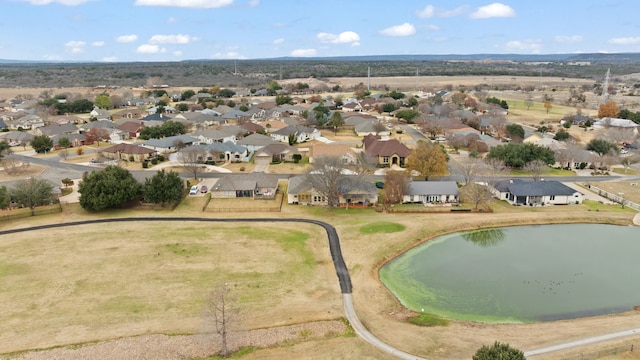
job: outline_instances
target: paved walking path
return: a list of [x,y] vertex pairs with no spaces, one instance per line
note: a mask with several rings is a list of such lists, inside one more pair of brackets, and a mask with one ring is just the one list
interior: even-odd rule
[[600,342],[612,340],[621,338],[640,334],[640,328],[631,329],[607,334],[600,335],[573,341],[527,351],[524,354],[526,358],[557,351],[570,349],[575,347],[588,345]]

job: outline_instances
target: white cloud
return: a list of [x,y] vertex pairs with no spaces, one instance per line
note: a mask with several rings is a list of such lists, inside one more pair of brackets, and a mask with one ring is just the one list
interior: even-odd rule
[[103,41],[93,41],[91,45],[95,47],[103,47],[105,44],[105,42]]
[[625,37],[621,38],[613,38],[608,40],[608,43],[616,45],[632,45],[640,43],[640,37]]
[[53,3],[57,3],[62,5],[71,6],[75,6],[83,4],[87,2],[93,1],[95,0],[18,0],[20,1],[29,3],[33,5],[48,5]]
[[279,45],[285,42],[285,39],[283,38],[280,38],[273,40],[272,44],[275,45]]
[[427,5],[424,9],[418,10],[416,12],[417,16],[421,18],[430,18],[434,16],[435,14],[435,7],[432,5]]
[[145,45],[140,45],[136,50],[137,53],[146,54],[153,54],[161,52],[161,48],[157,45],[143,44]]
[[106,62],[118,62],[118,58],[116,57],[106,57],[101,59],[103,60],[101,61]]
[[135,42],[138,38],[138,36],[134,34],[129,34],[131,35],[126,35],[118,36],[116,39],[116,41],[122,43],[126,43]]
[[403,24],[394,26],[383,29],[379,33],[386,36],[409,36],[415,34],[416,31],[413,25],[409,23],[405,23]]
[[474,12],[470,16],[471,18],[480,19],[490,18],[497,17],[515,17],[516,13],[514,9],[507,5],[500,3],[492,3],[492,4],[480,7]]
[[230,52],[222,53],[215,53],[212,58],[221,59],[246,59],[246,57],[237,52],[233,51],[228,51]]
[[554,41],[560,43],[575,43],[582,42],[583,40],[583,36],[578,35],[574,35],[568,36],[559,35],[554,37]]
[[422,9],[416,10],[416,15],[420,18],[443,17],[451,17],[460,15],[466,11],[467,6],[461,6],[450,10],[439,8],[437,8],[432,5],[428,5]]
[[259,6],[260,2],[260,0],[251,0],[248,2],[249,6],[254,7],[255,7]]
[[352,31],[346,31],[339,34],[334,34],[321,32],[316,35],[320,42],[325,43],[339,44],[352,43],[359,43],[361,37],[356,33]]
[[85,50],[86,42],[82,41],[70,41],[65,44],[66,51],[72,53],[83,53]]
[[290,55],[293,57],[311,57],[316,55],[316,50],[314,49],[295,49],[297,50],[293,50]]
[[182,54],[182,51],[173,51],[172,54],[177,57],[180,56],[182,56],[183,52]]
[[152,44],[188,44],[194,41],[198,41],[198,38],[189,36],[189,35],[178,34],[176,35],[154,35],[150,38],[149,43]]
[[432,24],[428,24],[430,25],[426,25],[426,28],[431,31],[440,31],[440,27],[439,26]]
[[510,41],[506,43],[505,47],[509,50],[529,51],[533,53],[539,53],[542,48],[542,44],[541,40],[535,39],[531,40],[523,40],[525,41],[516,40]]
[[195,8],[218,8],[226,6],[233,4],[233,0],[136,0],[134,4],[140,6],[155,6],[172,7]]
[[170,17],[167,19],[167,23],[170,24],[177,23],[178,21],[178,19],[174,17]]

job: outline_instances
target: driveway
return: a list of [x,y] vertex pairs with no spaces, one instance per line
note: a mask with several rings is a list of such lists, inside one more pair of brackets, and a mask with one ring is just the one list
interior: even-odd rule
[[583,198],[586,200],[596,201],[601,203],[610,205],[611,204],[616,204],[616,203],[591,191],[590,190],[580,186],[573,182],[563,182],[563,184],[570,187],[579,192],[583,194]]

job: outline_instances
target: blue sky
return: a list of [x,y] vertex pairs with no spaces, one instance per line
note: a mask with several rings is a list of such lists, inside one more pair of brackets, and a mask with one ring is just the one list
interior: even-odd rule
[[541,54],[607,52],[640,52],[640,24],[637,20],[640,4],[639,0],[562,0],[550,1],[510,0],[499,2],[469,0],[465,1],[379,0],[359,1],[353,0],[23,0],[0,0],[0,59],[63,61],[174,61],[194,59],[250,59],[288,56],[299,57],[353,56],[365,55],[515,53],[520,54]]

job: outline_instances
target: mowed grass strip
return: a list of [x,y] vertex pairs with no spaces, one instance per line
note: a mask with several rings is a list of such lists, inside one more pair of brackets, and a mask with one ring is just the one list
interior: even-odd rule
[[148,333],[195,333],[203,329],[205,300],[217,281],[227,281],[237,296],[243,313],[243,329],[276,326],[298,322],[339,318],[342,311],[339,292],[326,242],[326,237],[321,228],[305,224],[290,225],[261,223],[252,225],[187,222],[146,222],[85,225],[15,234],[3,237],[0,246],[0,309],[2,313],[0,353],[80,343]]
[[405,226],[401,224],[392,222],[375,222],[377,223],[372,223],[364,225],[360,227],[360,232],[363,234],[386,233],[392,233],[399,232],[405,230]]

